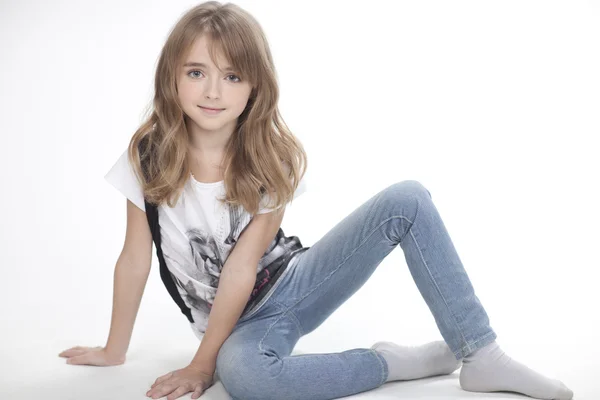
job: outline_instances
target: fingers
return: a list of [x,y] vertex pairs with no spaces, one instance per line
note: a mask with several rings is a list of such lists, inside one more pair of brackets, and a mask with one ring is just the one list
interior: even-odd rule
[[177,390],[181,389],[178,384],[169,383],[167,382],[153,389],[150,390],[145,394],[153,399],[158,399],[172,392],[176,388],[180,388]]
[[168,395],[167,400],[175,400],[189,392],[192,392],[192,398],[195,399],[199,398],[204,391],[212,382],[212,378],[209,383],[206,379],[200,378],[195,374],[192,376],[185,376],[189,371],[184,369],[170,372],[156,379],[150,390],[146,394],[146,396],[155,399],[161,398]]
[[66,350],[59,354],[60,357],[69,357],[79,355],[86,353],[86,350],[80,349],[68,349],[70,350]]
[[166,380],[170,378],[173,374],[173,372],[169,372],[169,373],[158,378],[157,379],[153,385],[150,387],[153,388],[161,383]]
[[204,391],[202,385],[197,385],[194,391],[191,396],[192,399],[198,399]]
[[82,346],[76,346],[71,348],[70,348],[59,353],[59,357],[69,357],[73,355],[79,355],[91,350],[100,349],[103,347],[101,346],[92,347]]
[[189,389],[184,386],[180,386],[179,388],[167,396],[167,400],[174,400],[182,396],[190,391]]
[[77,365],[84,364],[87,362],[87,358],[86,354],[82,355],[69,357],[66,362],[68,364],[72,364]]
[[[174,400],[192,391],[192,387],[187,384],[182,384],[166,383],[161,386],[155,389],[149,390],[146,394],[146,396],[149,396],[153,399],[158,399],[168,394],[167,400]],[[198,384],[192,394],[197,396],[191,398],[197,398],[203,393],[202,384]]]
[[[173,400],[177,399],[182,396],[191,391],[190,387],[186,385],[178,386],[180,385],[164,385],[154,393],[150,396],[154,399],[162,398],[164,396],[168,394],[167,400]],[[192,398],[198,398],[202,394],[203,390],[201,385],[197,385],[196,388],[192,394]],[[147,396],[150,395],[148,391]],[[176,390],[172,390],[176,388]]]
[[71,354],[76,351],[81,349],[81,346],[77,346],[64,350],[60,353],[59,354],[60,357],[66,357],[70,356],[67,354]]

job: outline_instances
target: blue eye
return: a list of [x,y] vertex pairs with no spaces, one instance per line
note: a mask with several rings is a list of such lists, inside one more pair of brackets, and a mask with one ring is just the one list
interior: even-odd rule
[[[241,79],[235,75],[231,74],[227,76],[230,77],[232,76],[236,78],[238,80],[232,82],[236,83],[241,81]],[[190,76],[190,74],[195,73],[195,72],[202,73],[201,71],[197,70],[191,70],[193,71],[189,71],[187,75]],[[191,76],[194,77],[198,77],[196,76]]]

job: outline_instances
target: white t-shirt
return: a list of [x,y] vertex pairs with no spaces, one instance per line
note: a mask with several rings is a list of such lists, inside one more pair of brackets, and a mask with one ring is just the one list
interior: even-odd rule
[[[176,285],[177,291],[190,311],[193,319],[190,324],[197,337],[201,339],[207,327],[209,313],[217,291],[220,273],[231,250],[237,241],[241,233],[251,220],[251,215],[241,206],[231,207],[218,201],[217,198],[224,198],[225,192],[224,181],[209,183],[198,182],[190,175],[178,200],[172,209],[165,203],[157,207],[160,235],[160,245],[164,262]],[[256,305],[258,299],[264,299],[283,270],[288,267],[293,259],[309,247],[304,247],[296,236],[285,236],[281,228],[257,266],[257,283],[248,304]],[[117,189],[139,208],[146,211],[142,188],[135,175],[126,149],[105,176],[106,180]],[[258,214],[273,211],[265,206],[269,204],[269,197],[266,193],[261,201]],[[293,200],[306,191],[306,181],[303,177],[294,195]]]

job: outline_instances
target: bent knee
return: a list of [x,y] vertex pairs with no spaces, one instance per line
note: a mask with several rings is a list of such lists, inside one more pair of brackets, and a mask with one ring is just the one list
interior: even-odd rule
[[405,180],[395,183],[389,187],[394,189],[391,190],[400,191],[412,195],[425,195],[431,198],[431,195],[427,188],[418,180]]
[[415,200],[419,201],[420,200],[431,199],[431,195],[427,188],[423,184],[416,180],[405,180],[392,184],[383,191],[384,198],[389,201],[394,205],[403,204],[401,205],[412,204],[416,204]]
[[226,391],[235,399],[254,400],[260,400],[277,399],[277,393],[276,372],[274,369],[277,363],[269,363],[259,357],[239,351],[230,351],[218,355],[216,367],[218,376]]

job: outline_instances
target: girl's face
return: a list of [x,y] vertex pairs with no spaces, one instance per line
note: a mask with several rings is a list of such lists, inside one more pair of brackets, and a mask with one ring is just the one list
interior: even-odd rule
[[[178,96],[184,112],[192,124],[192,130],[201,132],[226,130],[233,132],[239,116],[245,110],[252,88],[248,82],[242,81],[235,71],[228,70],[229,65],[221,55],[217,60],[223,69],[219,71],[209,56],[206,37],[202,36],[195,41],[189,54],[181,67],[181,72],[177,80]],[[216,113],[204,110],[200,107],[216,108],[223,110]]]

